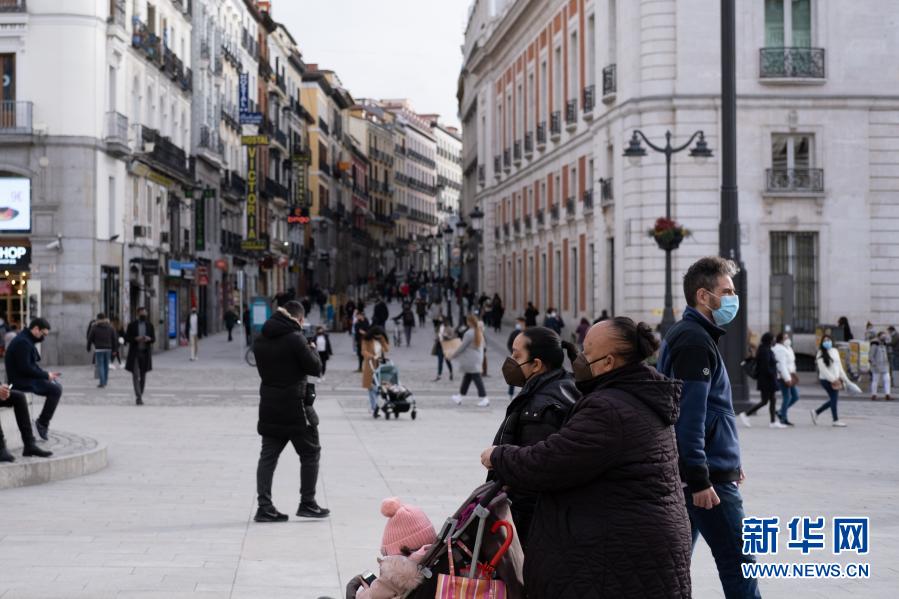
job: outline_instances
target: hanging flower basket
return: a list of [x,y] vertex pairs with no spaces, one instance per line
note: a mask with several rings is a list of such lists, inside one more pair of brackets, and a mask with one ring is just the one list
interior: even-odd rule
[[657,219],[654,227],[648,231],[648,235],[654,239],[661,250],[668,251],[672,251],[677,249],[683,240],[691,234],[690,231],[672,219],[663,218]]

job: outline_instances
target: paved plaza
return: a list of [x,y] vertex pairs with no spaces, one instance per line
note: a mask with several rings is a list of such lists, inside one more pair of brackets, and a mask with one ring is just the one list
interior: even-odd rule
[[[287,524],[254,524],[256,460],[260,443],[255,431],[258,376],[244,361],[239,339],[229,344],[223,334],[202,340],[199,362],[188,362],[186,347],[155,356],[143,407],[134,407],[129,373],[115,369],[107,389],[98,390],[89,367],[62,368],[65,394],[53,426],[100,440],[108,446],[109,467],[93,475],[48,484],[0,491],[0,598],[292,598],[342,597],[345,582],[359,571],[374,569],[384,521],[378,512],[381,498],[393,495],[422,506],[438,526],[485,474],[477,458],[490,443],[509,399],[499,373],[508,329],[490,339],[488,390],[492,407],[478,409],[473,398],[457,408],[449,399],[459,380],[433,382],[437,360],[429,354],[433,337],[429,329],[417,329],[411,346],[391,351],[404,383],[417,393],[419,419],[372,420],[347,334],[333,334],[334,356],[317,397],[323,452],[318,501],[334,512],[326,521],[301,521],[293,517],[298,503],[299,462],[290,449],[284,450],[274,489],[275,506],[292,516]],[[843,597],[894,598],[899,588],[899,476],[895,450],[899,433],[899,403],[845,400],[840,413],[848,428],[812,427],[807,411],[821,400],[817,394],[794,407],[795,430],[770,430],[762,416],[755,416],[753,429],[740,429],[747,480],[743,490],[748,515],[779,516],[784,524],[793,516],[871,516],[871,576],[869,580],[761,581],[763,596],[795,599]],[[700,541],[692,568],[695,598],[722,597],[712,557]],[[805,557],[782,549],[780,555],[762,561],[865,562],[831,555],[829,550]]]

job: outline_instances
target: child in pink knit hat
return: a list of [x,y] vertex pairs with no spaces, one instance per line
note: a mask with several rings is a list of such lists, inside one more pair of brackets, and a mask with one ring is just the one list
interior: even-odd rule
[[351,580],[347,587],[347,599],[387,599],[400,598],[407,592],[413,590],[421,584],[422,576],[418,567],[421,560],[436,540],[436,532],[431,522],[421,508],[401,503],[396,497],[383,500],[380,512],[388,519],[382,538],[381,551],[382,557],[378,557],[379,569],[379,576],[370,586],[358,576]]

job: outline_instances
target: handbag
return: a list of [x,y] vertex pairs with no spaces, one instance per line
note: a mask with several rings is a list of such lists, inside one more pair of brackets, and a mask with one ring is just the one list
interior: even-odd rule
[[439,341],[435,340],[431,350],[431,356],[438,356],[440,347],[439,345]]
[[[507,595],[505,585],[501,580],[463,577],[455,575],[451,536],[447,540],[447,547],[449,563],[449,574],[438,574],[437,587],[434,599],[506,599]],[[475,563],[470,567],[476,567]]]

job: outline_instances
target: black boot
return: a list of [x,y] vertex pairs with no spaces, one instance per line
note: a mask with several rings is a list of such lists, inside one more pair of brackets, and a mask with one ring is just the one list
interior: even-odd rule
[[26,444],[23,450],[23,457],[37,457],[46,458],[51,456],[54,454],[52,452],[42,449],[33,442],[30,444]]

